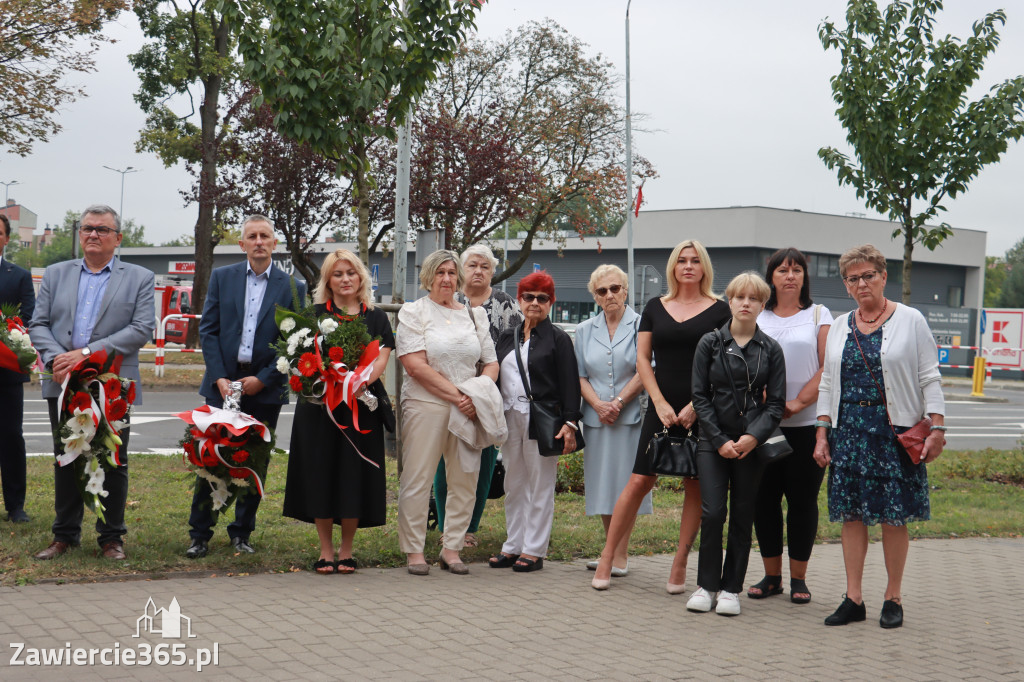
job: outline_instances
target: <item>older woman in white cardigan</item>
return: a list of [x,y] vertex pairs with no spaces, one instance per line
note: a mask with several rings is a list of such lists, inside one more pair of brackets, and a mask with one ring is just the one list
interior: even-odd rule
[[[944,407],[935,343],[924,316],[917,310],[889,300],[885,295],[886,259],[874,245],[864,245],[848,250],[839,261],[840,272],[857,309],[837,318],[828,333],[817,407],[815,460],[823,467],[829,464],[828,495],[830,521],[842,523],[842,539],[846,578],[846,593],[842,603],[824,624],[836,626],[867,619],[862,587],[864,564],[869,542],[868,526],[880,524],[888,580],[879,622],[882,628],[900,627],[904,621],[900,590],[909,547],[908,522],[930,519],[929,492],[926,465],[940,455],[945,444]],[[932,421],[920,464],[913,463],[895,436],[920,422],[927,414]]]

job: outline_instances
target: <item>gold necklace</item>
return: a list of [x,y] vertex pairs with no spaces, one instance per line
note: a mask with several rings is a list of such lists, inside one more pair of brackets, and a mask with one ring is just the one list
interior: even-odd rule
[[442,310],[442,314],[445,319],[446,325],[451,325],[451,318],[454,313],[454,309],[452,310],[452,314],[446,315],[445,316],[443,312],[446,307],[439,303],[430,299],[436,306]]

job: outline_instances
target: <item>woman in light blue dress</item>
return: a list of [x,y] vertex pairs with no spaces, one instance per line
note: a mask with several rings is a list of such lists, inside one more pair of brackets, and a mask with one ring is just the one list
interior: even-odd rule
[[[626,273],[615,265],[601,265],[591,274],[588,289],[603,312],[576,327],[576,353],[583,399],[583,424],[587,445],[584,451],[586,515],[601,515],[606,537],[616,502],[632,473],[641,429],[641,411],[639,397],[643,386],[636,371],[636,342],[640,316],[626,304],[628,279]],[[612,576],[620,577],[628,574],[628,543],[633,523],[615,548]],[[639,514],[652,514],[651,494],[647,493],[641,504]],[[595,560],[588,563],[588,568],[594,571],[599,563]]]

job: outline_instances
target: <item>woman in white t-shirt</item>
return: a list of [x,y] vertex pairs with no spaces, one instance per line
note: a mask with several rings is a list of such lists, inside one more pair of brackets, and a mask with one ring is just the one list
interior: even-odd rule
[[790,566],[790,595],[792,603],[810,603],[811,595],[805,582],[808,563],[817,532],[818,520],[818,496],[824,472],[814,460],[816,405],[826,338],[833,319],[828,308],[812,303],[806,257],[794,247],[777,250],[769,259],[766,274],[772,293],[756,324],[781,345],[785,356],[787,389],[782,431],[793,448],[793,454],[766,467],[761,481],[756,508],[755,529],[765,569],[765,578],[748,589],[748,597],[758,599],[782,593],[783,516],[781,502],[784,495],[788,506],[786,525]]

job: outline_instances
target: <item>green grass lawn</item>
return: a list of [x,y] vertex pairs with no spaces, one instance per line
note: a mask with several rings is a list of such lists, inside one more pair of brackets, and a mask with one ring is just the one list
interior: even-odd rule
[[[93,515],[86,511],[82,546],[51,562],[35,561],[30,555],[49,544],[53,517],[52,459],[29,459],[27,510],[33,520],[27,525],[0,524],[0,581],[7,585],[54,580],[84,580],[139,576],[167,576],[182,572],[219,575],[306,570],[319,555],[314,526],[281,517],[288,455],[278,454],[273,457],[256,530],[251,539],[256,555],[235,555],[228,544],[225,521],[220,521],[207,558],[191,561],[182,556],[189,543],[187,522],[193,477],[180,458],[135,454],[130,457],[131,481],[126,519],[129,531],[126,538],[127,562],[112,562],[97,558]],[[932,491],[932,521],[910,524],[911,537],[1019,536],[1024,526],[1024,449],[1010,451],[948,452],[930,468]],[[567,492],[558,494],[549,558],[559,560],[598,556],[604,543],[600,518],[585,516],[583,494]],[[655,513],[637,521],[630,551],[636,555],[675,552],[682,498],[672,479],[664,479],[654,495]],[[388,460],[388,525],[358,532],[354,552],[361,566],[402,566],[406,558],[398,549],[396,513],[397,481],[395,461]],[[498,550],[504,538],[504,515],[501,500],[489,502],[478,535],[481,546],[463,551],[464,559],[479,563]],[[840,525],[829,523],[823,485],[819,542],[833,542],[839,539]],[[426,551],[430,559],[439,550],[437,530],[428,532]]]

